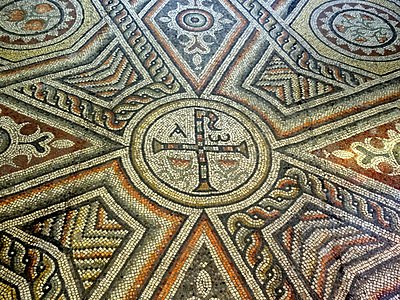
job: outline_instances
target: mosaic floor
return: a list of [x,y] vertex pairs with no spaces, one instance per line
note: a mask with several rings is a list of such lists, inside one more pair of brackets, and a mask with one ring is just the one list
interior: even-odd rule
[[181,299],[186,300],[273,299],[400,300],[400,2],[396,0],[11,0],[0,0],[0,299],[87,299]]

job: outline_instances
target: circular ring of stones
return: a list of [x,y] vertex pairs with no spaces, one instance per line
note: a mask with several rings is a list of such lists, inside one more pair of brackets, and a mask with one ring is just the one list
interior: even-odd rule
[[400,37],[398,33],[400,30],[400,17],[394,12],[382,6],[370,3],[354,0],[350,2],[345,2],[336,0],[325,3],[315,9],[310,18],[310,26],[317,37],[325,44],[329,47],[343,54],[353,58],[376,61],[385,61],[397,59],[400,55]]
[[81,4],[76,0],[23,0],[18,2],[10,1],[4,5],[0,6],[0,46],[4,48],[15,49],[33,49],[51,45],[60,42],[75,32],[81,26],[83,14]]
[[192,99],[182,99],[164,104],[147,113],[135,127],[132,134],[130,158],[135,171],[143,182],[153,191],[176,203],[199,208],[220,206],[236,203],[251,196],[265,181],[271,169],[271,148],[263,133],[257,124],[238,109],[212,100]]
[[204,10],[200,9],[187,9],[182,11],[177,15],[176,19],[177,23],[182,29],[193,32],[200,32],[205,31],[211,28],[214,23],[214,19],[212,15],[208,12]]
[[[383,47],[389,45],[394,42],[397,36],[396,31],[392,24],[391,24],[380,16],[369,12],[358,9],[352,9],[350,10],[344,10],[334,14],[331,19],[330,27],[332,32],[333,32],[340,38],[355,46],[373,48],[378,48]],[[384,39],[386,41],[380,41],[378,38],[374,39],[365,40],[361,38],[357,39],[351,39],[351,36],[346,35],[346,28],[342,24],[345,20],[355,18],[352,14],[356,15],[361,16],[362,19],[367,21],[374,20],[382,31],[388,32],[389,36]]]

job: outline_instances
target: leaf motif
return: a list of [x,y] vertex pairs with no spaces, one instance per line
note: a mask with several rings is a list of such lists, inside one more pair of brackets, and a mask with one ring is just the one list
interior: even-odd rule
[[352,152],[343,150],[336,150],[332,152],[332,156],[333,155],[339,158],[344,159],[350,159],[354,157],[356,155]]
[[196,286],[198,294],[203,298],[206,298],[210,292],[212,287],[212,280],[210,276],[207,271],[203,270],[201,270],[198,275],[196,281]]
[[169,22],[171,21],[171,18],[167,17],[162,17],[159,19],[161,22],[166,22],[164,23]]
[[193,63],[197,66],[199,66],[202,62],[202,58],[200,54],[196,53],[193,57]]
[[232,20],[226,19],[223,19],[219,20],[220,23],[225,24],[229,24],[234,23]]
[[76,144],[72,141],[64,139],[60,139],[62,140],[57,140],[53,141],[50,145],[55,148],[62,149],[64,149],[72,147]]

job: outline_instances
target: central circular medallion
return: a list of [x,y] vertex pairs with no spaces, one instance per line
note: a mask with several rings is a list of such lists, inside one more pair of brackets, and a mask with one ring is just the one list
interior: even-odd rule
[[208,12],[204,10],[200,9],[187,9],[182,11],[176,16],[176,20],[178,25],[185,30],[190,31],[198,32],[205,31],[211,28],[214,23],[214,19],[212,15]]
[[150,188],[165,197],[178,203],[196,207],[206,207],[224,205],[234,203],[246,198],[251,194],[265,181],[271,166],[271,158],[270,147],[259,127],[242,112],[232,107],[214,101],[197,99],[175,101],[161,106],[147,114],[135,128],[132,139],[132,149],[131,158],[136,171]]
[[332,30],[336,35],[349,43],[359,46],[366,47],[382,47],[392,43],[396,38],[396,31],[390,23],[378,15],[370,13],[370,12],[357,9],[340,11],[333,16],[331,22]]
[[62,13],[60,8],[54,3],[47,0],[31,0],[33,1],[18,3],[14,3],[14,2],[3,7],[2,10],[7,17],[1,23],[2,29],[14,34],[30,35],[34,35],[48,31],[52,29],[60,23],[62,19]]
[[398,58],[400,54],[400,38],[399,34],[400,26],[400,17],[393,11],[385,7],[369,2],[356,0],[348,1],[334,0],[325,3],[315,9],[310,18],[310,26],[317,37],[329,47],[345,55],[355,58],[380,61],[393,60]]
[[7,48],[29,49],[41,47],[50,45],[60,41],[69,36],[78,29],[82,21],[82,10],[81,6],[77,0],[23,0],[19,1],[9,1],[4,5],[0,6],[0,46]]

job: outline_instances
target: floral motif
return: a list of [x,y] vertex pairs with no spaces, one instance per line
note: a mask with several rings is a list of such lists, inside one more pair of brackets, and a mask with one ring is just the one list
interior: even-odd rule
[[12,22],[16,22],[24,20],[26,16],[26,12],[24,10],[20,9],[14,9],[10,11],[9,10],[8,17],[8,21]]
[[214,300],[218,300],[220,299],[214,297],[208,298],[212,290],[212,279],[209,273],[204,269],[202,269],[199,273],[197,277],[195,282],[196,284],[196,288],[197,296],[193,296],[187,300],[201,300],[205,299]]
[[192,62],[195,66],[194,70],[199,70],[203,69],[204,61],[204,57],[210,54],[211,50],[211,46],[217,43],[216,33],[225,29],[226,25],[232,25],[235,21],[227,17],[227,15],[220,12],[215,9],[213,4],[208,1],[200,0],[189,0],[188,4],[177,3],[176,9],[169,10],[166,16],[163,16],[158,19],[163,23],[166,23],[169,28],[177,32],[177,37],[178,43],[182,46],[185,53],[192,55]]
[[35,1],[31,4],[13,4],[5,6],[2,10],[2,20],[1,24],[3,28],[10,32],[18,34],[29,34],[29,31],[39,33],[51,29],[59,23],[62,17],[60,9],[54,4],[50,2],[45,2],[41,1]]
[[385,59],[394,59],[393,55],[400,53],[400,40],[398,33],[400,26],[400,17],[394,13],[380,6],[370,3],[366,4],[360,1],[355,1],[343,3],[343,1],[328,2],[314,11],[311,21],[313,30],[316,35],[329,46],[341,52],[345,51],[352,56],[356,55],[360,58],[367,58],[376,60]]
[[14,44],[18,45],[19,49],[24,48],[31,48],[39,43],[56,41],[66,34],[70,34],[79,26],[81,11],[80,5],[73,0],[62,0],[58,1],[50,0],[23,0],[21,1],[9,1],[9,3],[0,7],[0,44],[3,47],[9,47]]
[[334,150],[331,154],[339,158],[347,160],[348,159],[355,159],[358,165],[365,169],[373,169],[377,172],[391,176],[396,176],[400,175],[400,122],[395,125],[396,130],[388,130],[387,134],[389,138],[371,137],[367,138],[362,142],[355,142],[351,144],[351,151],[341,150]]
[[364,46],[375,47],[379,47],[386,43],[394,38],[393,28],[390,23],[378,16],[361,10],[355,10],[351,11],[340,13],[334,18],[332,27],[336,29],[336,33],[344,39],[355,44],[360,44]]
[[50,12],[54,10],[54,6],[51,5],[47,3],[42,3],[37,5],[36,4],[35,9],[36,13],[41,14],[45,14]]
[[6,165],[14,167],[19,167],[13,160],[18,156],[25,156],[29,162],[34,157],[39,157],[41,158],[46,156],[51,152],[51,147],[59,149],[69,148],[74,146],[74,142],[65,139],[55,140],[54,134],[50,132],[42,132],[38,126],[34,133],[26,134],[21,133],[24,127],[31,123],[26,122],[18,124],[11,118],[7,116],[0,116],[0,167]]

